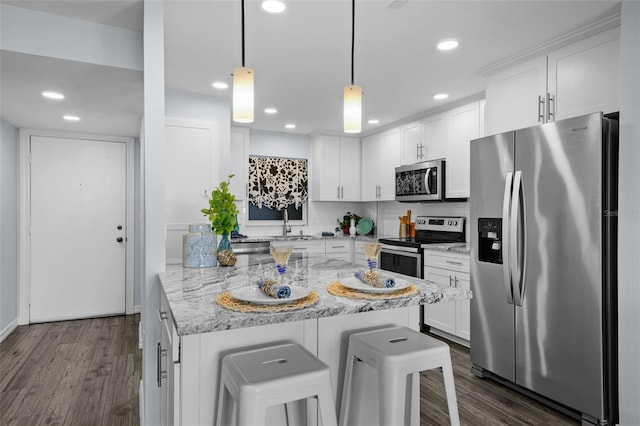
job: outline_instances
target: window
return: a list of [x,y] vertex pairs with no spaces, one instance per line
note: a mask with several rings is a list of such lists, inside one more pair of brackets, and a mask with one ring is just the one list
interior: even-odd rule
[[259,221],[263,224],[270,224],[266,221],[273,221],[282,222],[284,215],[282,210],[287,209],[289,220],[293,222],[306,223],[305,206],[308,192],[307,159],[297,159],[270,157],[249,156],[249,198],[248,221]]

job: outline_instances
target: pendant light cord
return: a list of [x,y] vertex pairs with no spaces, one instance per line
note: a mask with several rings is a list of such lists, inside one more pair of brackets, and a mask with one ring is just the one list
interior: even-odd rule
[[354,85],[354,61],[355,29],[355,0],[352,0],[352,27],[351,48],[351,85]]
[[244,17],[245,13],[245,1],[243,0],[241,2],[241,7],[242,11],[241,15],[241,23],[242,35],[241,39],[242,43],[242,67],[245,67],[245,31],[244,27],[245,19]]

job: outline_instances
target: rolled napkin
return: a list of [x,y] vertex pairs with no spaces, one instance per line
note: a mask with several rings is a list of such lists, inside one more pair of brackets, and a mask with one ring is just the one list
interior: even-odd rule
[[370,271],[356,271],[354,274],[356,278],[357,278],[364,283],[368,284],[374,287],[381,288],[391,288],[395,287],[395,279],[392,277],[387,277],[381,276],[378,272]]
[[280,299],[290,297],[291,293],[290,287],[285,285],[281,285],[278,281],[271,279],[261,279],[257,284],[264,294],[268,296]]

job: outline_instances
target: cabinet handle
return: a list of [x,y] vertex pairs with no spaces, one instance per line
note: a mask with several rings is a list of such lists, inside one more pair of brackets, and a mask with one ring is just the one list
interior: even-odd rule
[[[553,111],[555,110],[555,101],[553,96],[549,93],[547,93],[547,122],[554,121],[555,121],[555,116]],[[554,103],[552,108],[552,102]]]
[[162,357],[167,357],[167,351],[161,347],[161,343],[158,341],[157,348],[157,381],[158,387],[162,387],[162,380],[167,378],[167,371],[162,369]]
[[451,264],[458,265],[462,266],[462,262],[453,261],[449,260],[445,260],[445,262]]
[[344,198],[344,186],[341,186],[340,189],[340,197],[341,199]]
[[452,276],[449,276],[449,286],[452,287],[453,287],[452,278]]
[[334,249],[339,248],[343,248],[346,246],[342,245],[332,245],[331,248]]
[[339,200],[340,196],[340,186],[337,186],[337,197]]
[[306,247],[294,247],[294,250],[305,250],[308,248]]
[[416,144],[416,159],[420,159],[421,158],[420,153],[420,145],[418,144]]
[[454,282],[456,289],[457,287],[458,279],[456,275],[454,278]]
[[160,322],[167,319],[168,317],[168,315],[166,311],[162,311],[158,310],[158,315]]
[[545,113],[544,114],[544,109],[545,99],[543,98],[539,95],[538,98],[538,122],[544,123]]

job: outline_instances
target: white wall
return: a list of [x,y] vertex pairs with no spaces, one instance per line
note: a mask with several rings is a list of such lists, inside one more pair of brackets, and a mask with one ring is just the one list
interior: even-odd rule
[[638,258],[638,243],[640,239],[640,192],[638,188],[640,176],[640,78],[640,2],[634,1],[623,1],[622,6],[621,39],[621,100],[619,192],[619,239],[618,243],[619,257],[618,268],[619,371],[620,426],[640,425],[640,370],[637,363],[640,358],[640,333],[637,328],[640,323],[640,294]]
[[18,237],[17,233],[18,225],[17,209],[18,205],[18,173],[17,169],[18,159],[17,149],[18,145],[18,136],[17,129],[0,118],[0,203],[1,207],[0,212],[0,342],[14,329],[17,324],[18,261],[17,256]]

